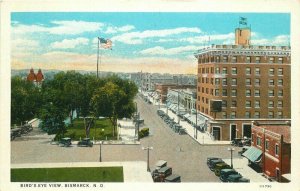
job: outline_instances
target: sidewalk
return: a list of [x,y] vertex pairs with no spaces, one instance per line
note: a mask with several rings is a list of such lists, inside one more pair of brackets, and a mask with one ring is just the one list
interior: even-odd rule
[[[248,179],[250,179],[250,183],[257,182],[269,182],[269,180],[263,177],[261,173],[258,173],[248,166],[248,159],[244,157],[240,158],[233,158],[233,168],[238,172],[244,177]],[[224,162],[228,164],[231,164],[231,159],[223,159]]]
[[142,161],[135,161],[133,162],[81,162],[59,163],[39,163],[17,164],[11,164],[11,168],[53,168],[60,167],[64,168],[73,167],[108,167],[119,166],[123,166],[124,183],[125,182],[153,182],[150,172],[147,172],[147,163]]
[[[184,128],[185,128],[188,135],[199,143],[205,145],[225,145],[230,144],[230,141],[214,141],[208,133],[204,132],[204,133],[200,131],[196,130],[197,132],[197,140],[194,136],[194,127],[186,121],[180,119],[180,125]],[[170,118],[174,118],[177,123],[178,121],[178,116],[175,114],[170,110],[168,110],[168,115]],[[162,110],[166,113],[167,108],[161,108],[161,110]]]

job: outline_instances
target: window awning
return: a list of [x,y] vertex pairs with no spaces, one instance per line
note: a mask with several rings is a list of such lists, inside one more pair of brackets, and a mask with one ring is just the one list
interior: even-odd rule
[[258,162],[258,161],[260,158],[262,154],[262,151],[254,147],[251,147],[241,155],[247,158],[252,162]]

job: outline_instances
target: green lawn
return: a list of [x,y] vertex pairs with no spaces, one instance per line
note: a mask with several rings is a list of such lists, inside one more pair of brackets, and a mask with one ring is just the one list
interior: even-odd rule
[[[92,140],[94,136],[95,138],[95,140],[107,140],[116,140],[117,138],[117,134],[115,131],[115,136],[113,136],[113,127],[110,120],[106,118],[104,119],[99,119],[95,120],[95,125],[90,130],[90,137]],[[67,133],[63,136],[72,138],[72,140],[79,140],[80,138],[84,138],[86,137],[84,125],[84,120],[82,119],[75,119],[73,122],[73,126],[69,126],[67,129]],[[101,130],[103,129],[104,131]]]
[[124,182],[123,173],[123,167],[77,167],[75,168],[33,168],[15,169],[11,169],[11,181],[14,182]]

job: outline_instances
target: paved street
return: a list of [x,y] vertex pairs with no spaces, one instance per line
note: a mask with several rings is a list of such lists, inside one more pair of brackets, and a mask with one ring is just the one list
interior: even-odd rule
[[[152,170],[157,160],[162,159],[168,161],[168,166],[173,167],[173,173],[181,175],[183,182],[219,182],[219,180],[208,168],[206,164],[206,158],[209,156],[215,156],[223,158],[229,158],[230,154],[227,150],[227,146],[205,146],[201,145],[187,135],[179,135],[173,132],[156,113],[157,107],[144,102],[141,98],[137,98],[138,109],[142,117],[145,121],[144,127],[150,128],[150,136],[146,138],[141,139],[141,145],[102,145],[102,160],[106,162],[119,161],[147,161],[147,151],[142,150],[142,146],[152,146],[154,149],[150,151],[150,167]],[[73,146],[68,148],[60,147],[56,145],[50,145],[50,138],[45,135],[34,135],[29,138],[19,138],[11,142],[11,160],[13,164],[22,163],[31,163],[88,162],[95,162],[99,161],[99,145],[95,145],[91,148]],[[237,152],[235,152],[235,157],[238,157]]]

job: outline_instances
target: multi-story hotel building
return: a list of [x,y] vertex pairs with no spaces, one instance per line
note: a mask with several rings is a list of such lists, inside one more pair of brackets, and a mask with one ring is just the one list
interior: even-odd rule
[[291,114],[291,107],[290,96],[291,88],[290,84],[291,64],[291,56],[290,47],[286,46],[258,46],[250,45],[250,31],[247,27],[243,29],[239,28],[236,31],[236,45],[213,45],[197,51],[194,56],[198,59],[197,107],[197,109],[201,114],[209,119],[208,130],[216,140],[231,140],[235,138],[251,137],[251,121],[278,122],[290,120]]

